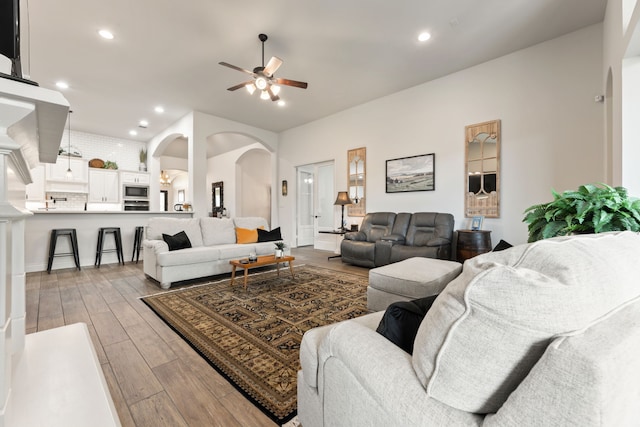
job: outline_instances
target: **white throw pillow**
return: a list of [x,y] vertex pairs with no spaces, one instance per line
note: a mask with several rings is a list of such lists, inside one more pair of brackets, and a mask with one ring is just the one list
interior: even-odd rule
[[550,239],[472,258],[465,263],[462,274],[445,288],[426,315],[414,342],[413,366],[428,395],[452,407],[475,413],[495,413],[539,359],[554,336],[579,329],[618,306],[640,294],[637,271],[640,264],[640,236],[632,231]]
[[190,241],[192,247],[196,247],[203,246],[203,241],[200,226],[200,220],[197,218],[190,218],[186,219],[180,218],[169,218],[155,217],[149,219],[147,230],[147,239],[152,240],[162,240],[162,234],[174,235],[184,230]]
[[200,222],[204,246],[210,246],[224,244],[231,244],[236,243],[236,234],[233,220],[228,218],[201,218]]

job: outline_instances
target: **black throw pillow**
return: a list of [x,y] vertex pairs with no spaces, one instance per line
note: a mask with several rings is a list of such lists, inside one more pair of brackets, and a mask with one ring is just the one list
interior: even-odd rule
[[376,331],[381,334],[406,352],[412,355],[415,337],[419,327],[427,312],[430,308],[437,297],[437,295],[427,297],[410,301],[395,302],[389,305],[384,314]]
[[191,243],[185,231],[182,231],[172,236],[167,234],[163,234],[163,240],[167,243],[169,247],[169,251],[171,251],[188,248],[192,247]]
[[282,240],[280,227],[278,227],[273,230],[269,231],[267,231],[259,228],[257,229],[258,235],[258,242],[264,242],[277,241]]
[[513,245],[503,240],[500,240],[498,244],[494,247],[493,251],[501,251],[512,247]]

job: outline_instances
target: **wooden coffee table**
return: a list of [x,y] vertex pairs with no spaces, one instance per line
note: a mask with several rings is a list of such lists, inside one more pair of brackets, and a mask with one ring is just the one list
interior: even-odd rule
[[244,289],[246,290],[247,286],[248,270],[253,268],[276,264],[277,268],[277,272],[279,277],[279,267],[280,263],[289,262],[289,266],[292,278],[295,278],[293,268],[293,262],[296,258],[292,256],[285,256],[277,258],[274,255],[258,256],[257,261],[251,262],[247,262],[247,259],[235,260],[231,260],[229,263],[233,266],[231,280],[231,284],[233,287],[237,267],[244,268]]

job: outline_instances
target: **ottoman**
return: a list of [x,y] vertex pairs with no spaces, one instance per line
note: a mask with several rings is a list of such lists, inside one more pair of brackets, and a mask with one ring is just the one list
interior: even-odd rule
[[462,264],[451,261],[419,257],[414,257],[402,261],[371,269],[369,273],[369,284],[367,290],[367,305],[369,311],[378,311],[385,310],[389,304],[399,301],[407,301],[439,294],[446,285],[460,274],[462,270]]

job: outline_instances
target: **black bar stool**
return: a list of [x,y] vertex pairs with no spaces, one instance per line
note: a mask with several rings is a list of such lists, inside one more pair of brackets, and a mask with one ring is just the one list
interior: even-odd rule
[[[50,235],[48,264],[47,271],[50,275],[54,257],[59,256],[64,256],[73,255],[76,266],[78,270],[81,270],[79,259],[79,253],[77,240],[76,229],[52,229]],[[55,251],[57,240],[59,236],[68,236],[72,252],[55,254]]]
[[134,245],[133,246],[132,262],[133,262],[135,257],[135,260],[136,264],[138,263],[141,246],[143,238],[144,227],[142,226],[137,226],[135,229]]
[[[116,252],[118,257],[118,263],[124,264],[124,258],[122,248],[121,233],[119,227],[104,227],[99,229],[97,247],[96,252],[96,256],[94,265],[100,268],[101,262],[102,254],[108,252]],[[115,242],[115,249],[103,249],[105,237],[108,234],[113,234]]]

